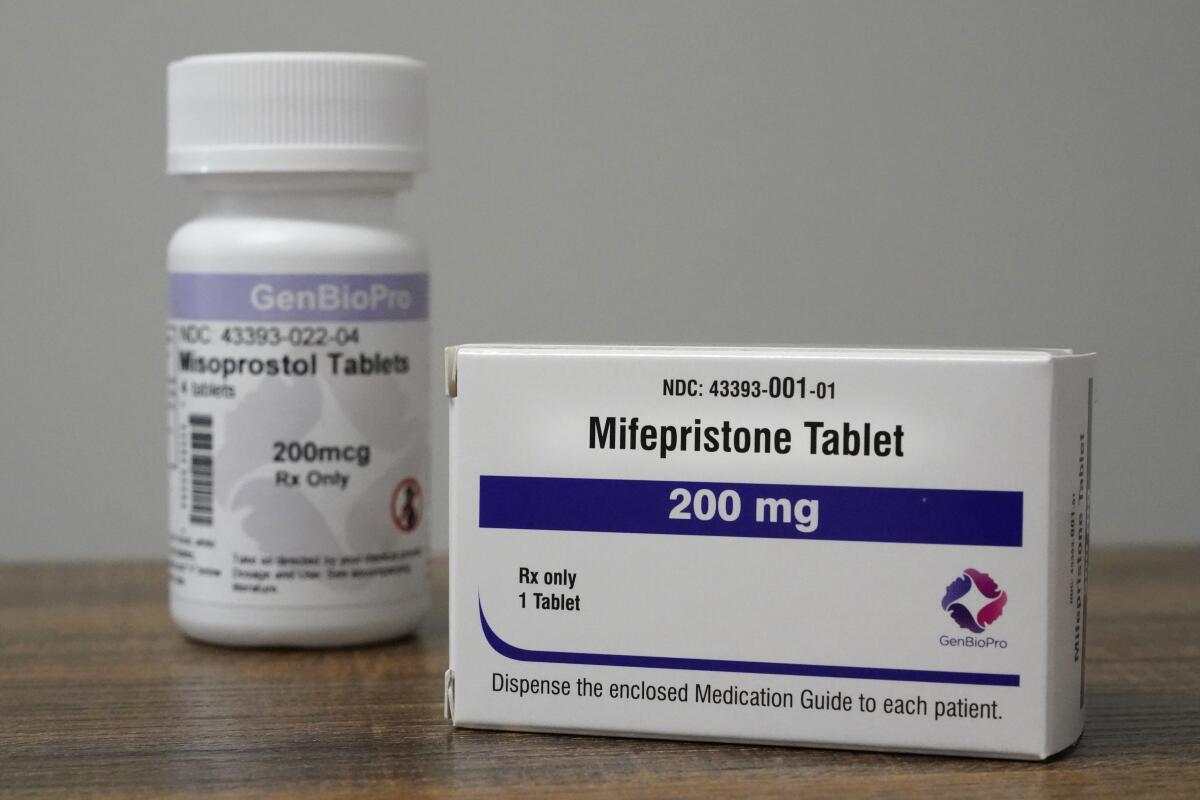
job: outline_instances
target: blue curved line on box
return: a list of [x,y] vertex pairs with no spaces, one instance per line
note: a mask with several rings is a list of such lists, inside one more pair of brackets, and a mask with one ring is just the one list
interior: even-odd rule
[[514,660],[527,662],[738,673],[933,683],[1000,686],[1020,686],[1020,675],[1012,674],[862,667],[671,657],[532,650],[519,647],[506,642],[491,628],[479,599],[479,613],[482,630],[490,646],[501,655]]

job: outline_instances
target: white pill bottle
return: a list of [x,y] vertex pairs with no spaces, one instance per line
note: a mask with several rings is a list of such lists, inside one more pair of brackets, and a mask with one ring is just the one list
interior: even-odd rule
[[226,645],[319,647],[360,644],[411,633],[428,609],[427,526],[424,519],[428,478],[428,278],[424,246],[399,228],[398,196],[426,166],[425,68],[421,63],[401,57],[332,53],[249,53],[187,57],[168,68],[168,173],[187,177],[203,195],[201,214],[177,230],[169,244],[169,311],[168,338],[170,606],[175,623],[189,637]]

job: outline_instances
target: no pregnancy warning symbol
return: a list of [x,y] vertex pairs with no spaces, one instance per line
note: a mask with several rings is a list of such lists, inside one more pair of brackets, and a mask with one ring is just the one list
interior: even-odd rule
[[400,531],[407,534],[412,532],[419,524],[422,516],[423,504],[421,484],[415,478],[409,477],[398,483],[392,494],[390,511],[393,522]]

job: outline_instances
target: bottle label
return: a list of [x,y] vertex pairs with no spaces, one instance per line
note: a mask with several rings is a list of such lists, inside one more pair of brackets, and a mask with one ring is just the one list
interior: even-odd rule
[[171,273],[168,342],[170,576],[173,595],[198,602],[269,607],[386,605],[425,593],[428,538],[423,514],[427,502],[428,276],[424,274],[264,274]]

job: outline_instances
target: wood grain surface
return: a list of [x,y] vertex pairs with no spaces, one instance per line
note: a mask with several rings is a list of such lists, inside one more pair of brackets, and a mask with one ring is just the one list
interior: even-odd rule
[[165,607],[165,566],[155,563],[23,564],[0,566],[0,795],[88,796],[469,797],[479,796],[572,797],[917,796],[948,800],[976,797],[1200,797],[1200,549],[1116,549],[1093,553],[1088,655],[1089,713],[1084,737],[1076,748],[1044,764],[785,748],[454,730],[442,719],[442,677],[447,661],[445,563],[434,564],[438,605],[419,636],[393,644],[336,651],[231,650],[194,643],[175,633]]

